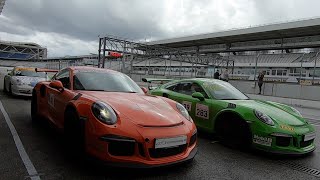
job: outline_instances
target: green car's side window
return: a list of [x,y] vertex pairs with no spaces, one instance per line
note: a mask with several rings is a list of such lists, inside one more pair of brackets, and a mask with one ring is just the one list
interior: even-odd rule
[[165,89],[167,89],[171,91],[178,92],[179,92],[179,90],[180,84],[178,83],[174,83],[176,84],[171,84],[165,87]]
[[179,91],[177,92],[191,96],[192,94],[196,92],[200,92],[205,98],[208,98],[208,96],[206,92],[205,92],[203,88],[196,83],[192,82],[185,82],[187,83],[182,83],[180,84],[181,86]]
[[165,89],[175,92],[191,96],[194,92],[200,92],[207,100],[209,97],[205,91],[201,86],[196,83],[192,82],[181,82],[179,83],[171,84],[165,87]]

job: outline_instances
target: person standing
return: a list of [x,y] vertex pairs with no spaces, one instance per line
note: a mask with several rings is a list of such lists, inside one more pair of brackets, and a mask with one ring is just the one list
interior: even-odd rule
[[224,69],[226,70],[222,73],[222,75],[221,79],[227,82],[228,82],[229,78],[229,76],[228,69]]
[[214,74],[214,79],[219,79],[220,75],[219,70],[217,70]]
[[263,86],[263,81],[265,73],[264,71],[262,72],[260,72],[258,76],[258,82],[259,90],[259,94],[261,94],[262,84]]

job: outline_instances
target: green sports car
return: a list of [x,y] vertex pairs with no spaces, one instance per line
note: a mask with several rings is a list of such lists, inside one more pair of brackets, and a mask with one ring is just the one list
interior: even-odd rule
[[[200,78],[195,79],[173,80],[159,86],[149,91],[149,94],[167,97],[182,104],[188,112],[199,129],[211,133],[215,133],[222,143],[236,147],[251,147],[274,153],[289,154],[306,154],[314,151],[315,147],[314,140],[316,135],[314,127],[307,122],[295,108],[275,102],[256,100],[251,99],[227,82],[219,80]],[[157,79],[142,79],[146,82],[150,82],[157,81]]]

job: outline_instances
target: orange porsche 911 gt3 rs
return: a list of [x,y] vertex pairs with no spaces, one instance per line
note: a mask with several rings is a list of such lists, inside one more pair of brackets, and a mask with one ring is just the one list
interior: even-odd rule
[[167,98],[145,95],[146,89],[140,87],[129,77],[119,72],[105,69],[86,67],[70,67],[60,71],[54,76],[50,82],[38,82],[33,91],[31,105],[31,113],[33,121],[38,121],[41,119],[47,119],[64,132],[68,143],[73,152],[83,152],[104,161],[108,164],[116,166],[139,167],[154,167],[174,164],[192,160],[197,152],[196,142],[197,140],[197,130],[187,110],[180,104]]

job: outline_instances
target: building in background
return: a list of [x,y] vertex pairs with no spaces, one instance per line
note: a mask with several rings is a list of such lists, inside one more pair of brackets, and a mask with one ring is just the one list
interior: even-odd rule
[[3,60],[39,60],[46,59],[47,57],[47,48],[41,46],[35,43],[23,42],[0,41],[0,59]]

